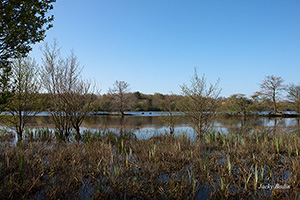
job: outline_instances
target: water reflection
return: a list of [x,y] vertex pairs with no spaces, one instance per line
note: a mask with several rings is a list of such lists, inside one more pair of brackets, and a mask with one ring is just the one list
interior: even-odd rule
[[[159,116],[154,114],[151,116],[147,115],[141,116],[127,116],[123,118],[116,116],[87,116],[82,125],[82,130],[89,129],[95,130],[98,129],[111,129],[116,130],[122,134],[126,128],[126,130],[130,130],[129,129],[139,137],[145,138],[149,137],[154,134],[165,133],[169,132],[167,128],[163,122],[163,116]],[[266,127],[271,128],[275,130],[278,129],[283,128],[291,130],[300,128],[300,118],[278,118],[256,117],[221,117],[223,118],[218,118],[214,121],[213,126],[214,129],[223,133],[248,133],[252,130],[256,128]],[[50,116],[35,116],[37,117],[32,117],[29,126],[31,128],[36,128],[45,127],[54,128],[54,125],[51,120]],[[180,116],[175,126],[175,134],[180,134],[183,132],[190,135],[195,134],[192,128],[186,119]]]

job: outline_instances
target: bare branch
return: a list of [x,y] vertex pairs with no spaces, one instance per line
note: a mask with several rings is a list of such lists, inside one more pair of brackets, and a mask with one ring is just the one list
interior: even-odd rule
[[192,123],[197,134],[200,136],[208,131],[216,115],[217,110],[219,107],[218,97],[221,91],[218,87],[220,80],[219,78],[215,84],[211,84],[207,87],[206,79],[204,75],[200,78],[197,73],[197,67],[194,71],[194,75],[190,81],[191,85],[190,87],[185,84],[181,85],[181,90],[184,98],[179,107],[181,111],[190,122]]

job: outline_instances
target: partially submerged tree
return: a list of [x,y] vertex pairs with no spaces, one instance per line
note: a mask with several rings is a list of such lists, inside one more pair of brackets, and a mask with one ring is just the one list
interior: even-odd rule
[[119,111],[121,115],[121,117],[124,117],[124,111],[130,108],[130,102],[131,98],[128,94],[129,90],[129,85],[128,83],[124,81],[120,81],[116,80],[113,86],[113,88],[109,88],[109,92],[113,97],[114,101],[114,105],[117,111]]
[[87,80],[86,80],[81,79],[77,80],[72,91],[68,91],[68,96],[69,100],[68,101],[70,104],[70,111],[72,127],[75,129],[76,133],[76,139],[79,141],[81,138],[80,131],[80,127],[85,117],[93,110],[93,105],[91,104],[96,101],[97,97],[94,93],[95,91],[95,85],[92,85],[91,81]]
[[280,77],[277,77],[273,75],[271,75],[265,77],[260,85],[261,91],[260,93],[267,98],[272,100],[273,106],[273,110],[275,115],[278,111],[277,104],[277,102],[280,96],[280,92],[284,90],[284,86],[283,84],[284,80]]
[[28,0],[24,1],[8,0],[2,0],[0,3],[0,73],[1,71],[0,80],[0,103],[5,104],[10,96],[9,90],[10,90],[9,80],[11,75],[10,61],[14,58],[26,56],[31,49],[30,45],[34,44],[41,41],[45,38],[45,32],[52,27],[53,16],[46,16],[47,12],[53,9],[52,3],[56,0]]
[[60,50],[55,42],[51,48],[46,44],[43,50],[44,57],[43,60],[43,86],[50,95],[52,105],[49,111],[56,127],[56,131],[59,133],[60,137],[68,138],[71,132],[72,126],[76,131],[76,138],[80,139],[80,127],[85,117],[92,109],[92,103],[95,99],[95,95],[92,95],[94,89],[89,80],[83,80],[80,74],[82,69],[77,61],[76,56],[72,53],[69,58],[63,59],[60,55]]
[[295,109],[295,110],[299,115],[300,113],[300,85],[290,84],[288,88],[287,89],[288,94],[288,98],[293,105],[293,109]]
[[171,95],[165,95],[164,97],[163,95],[163,100],[161,100],[161,104],[160,108],[163,112],[163,122],[168,126],[170,135],[171,134],[173,134],[175,130],[175,125],[178,121],[179,117],[178,114],[174,113],[174,110],[175,112],[177,108],[176,101],[176,97]]
[[64,84],[65,79],[64,77],[67,70],[63,69],[67,67],[65,60],[60,57],[60,50],[57,45],[56,40],[51,48],[47,43],[44,47],[42,51],[43,55],[42,76],[42,83],[44,88],[49,95],[51,104],[49,110],[52,119],[55,125],[56,132],[58,133],[61,138],[70,136],[71,127],[71,123],[70,116],[67,111],[68,109],[64,102]]
[[181,85],[181,90],[184,97],[182,102],[179,107],[181,111],[184,115],[192,124],[198,136],[201,136],[208,131],[211,126],[216,115],[220,104],[218,100],[219,95],[221,90],[218,87],[220,80],[218,79],[216,83],[207,85],[207,83],[204,74],[201,79],[197,74],[197,70],[195,67],[194,71],[194,75],[190,81],[191,85],[187,86],[186,84]]
[[19,140],[22,140],[22,136],[24,129],[30,118],[32,116],[36,115],[40,110],[41,112],[42,103],[38,97],[38,93],[40,89],[40,84],[38,74],[38,67],[34,60],[28,57],[26,58],[19,58],[14,60],[11,65],[12,67],[12,84],[14,89],[11,97],[6,107],[6,111],[10,114],[4,117],[5,121],[9,123],[9,125],[13,127],[17,133]]

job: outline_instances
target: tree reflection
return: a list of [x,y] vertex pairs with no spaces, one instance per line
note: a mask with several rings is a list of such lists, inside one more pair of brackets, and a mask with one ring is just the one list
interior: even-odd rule
[[[255,117],[249,116],[245,117],[241,116],[242,117],[219,117],[214,121],[213,128],[217,129],[221,129],[225,132],[233,133],[246,134],[250,132],[255,129],[268,127],[273,130],[278,132],[278,128],[291,128],[295,129],[300,130],[300,118],[273,118]],[[84,121],[82,126],[89,129],[102,129],[112,128],[123,134],[129,130],[137,130],[149,127],[156,129],[167,128],[160,116],[125,116],[124,118],[120,118],[120,116],[88,116]],[[37,116],[31,118],[29,126],[34,128],[39,127],[48,127],[50,128],[54,126],[50,120],[49,116]],[[187,120],[180,116],[175,125],[178,130],[183,127],[191,126]]]

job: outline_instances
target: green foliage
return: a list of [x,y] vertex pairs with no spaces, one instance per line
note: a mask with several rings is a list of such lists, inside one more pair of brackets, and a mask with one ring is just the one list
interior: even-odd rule
[[0,4],[0,36],[1,40],[0,47],[1,52],[0,57],[1,60],[6,60],[20,55],[25,56],[31,49],[30,45],[43,40],[45,37],[45,31],[52,27],[51,23],[55,17],[51,16],[46,16],[47,12],[53,9],[52,3],[56,0],[28,0],[24,1],[10,0],[3,0]]
[[19,178],[22,179],[23,172],[24,162],[24,157],[22,154],[21,156],[20,149],[18,149],[18,153],[19,167]]
[[235,115],[241,114],[246,115],[249,111],[253,102],[249,99],[243,94],[235,94],[233,95],[232,95],[228,98],[222,104],[222,110],[228,113]]
[[103,95],[98,97],[97,99],[92,105],[93,108],[91,109],[95,112],[100,111],[108,112],[112,110],[112,96],[109,94],[105,94]]
[[17,58],[12,63],[12,75],[13,81],[12,85],[14,88],[14,90],[6,105],[6,110],[9,114],[2,117],[2,119],[5,123],[16,131],[20,140],[22,139],[22,134],[25,127],[29,120],[29,116],[33,116],[38,113],[41,109],[43,104],[40,100],[36,98],[39,91],[40,87],[37,74],[38,74],[38,69],[36,64],[34,60],[30,58]]
[[54,135],[54,131],[50,129],[48,127],[46,128],[28,129],[25,129],[24,132],[25,138],[29,138],[30,140],[31,141],[35,140],[48,141],[52,141]]
[[14,87],[14,91],[6,105],[6,110],[9,114],[3,118],[5,122],[10,126],[15,129],[20,139],[22,138],[22,133],[26,124],[27,124],[29,120],[29,116],[35,115],[41,110],[43,103],[36,98],[40,88],[40,85],[38,79],[38,68],[34,60],[30,58],[17,58],[12,63],[12,75],[13,81],[12,86]]
[[24,1],[14,0],[2,0],[0,3],[0,69],[1,73],[0,80],[0,104],[4,104],[7,103],[9,97],[11,96],[10,91],[12,89],[9,84],[10,76],[11,74],[10,59],[26,55],[31,49],[30,45],[34,44],[41,41],[45,38],[45,31],[52,27],[53,16],[46,16],[47,12],[53,9],[52,3],[56,0],[28,0]]
[[9,78],[11,74],[11,67],[8,62],[2,61],[0,59],[0,69],[1,73],[0,78],[0,112],[1,112],[5,109],[5,105],[7,104],[9,97],[11,97],[12,93],[10,90]]

